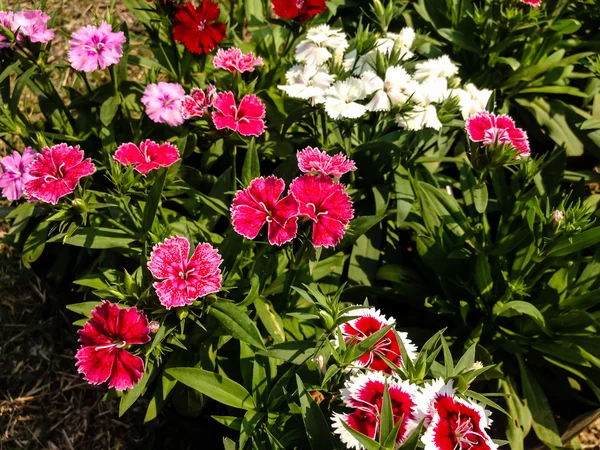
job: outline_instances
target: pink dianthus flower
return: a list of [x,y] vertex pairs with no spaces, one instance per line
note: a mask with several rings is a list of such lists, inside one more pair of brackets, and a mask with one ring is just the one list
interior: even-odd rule
[[184,97],[181,103],[181,114],[183,119],[186,120],[197,116],[202,117],[208,110],[208,108],[212,106],[217,95],[215,86],[209,84],[206,89],[206,93],[201,89],[197,88],[193,88],[190,93]]
[[519,0],[522,2],[534,7],[538,7],[541,5],[542,1],[540,0]]
[[107,23],[103,20],[98,27],[89,25],[81,28],[73,34],[70,42],[69,59],[71,65],[74,69],[86,72],[92,72],[99,68],[104,69],[110,66],[118,63],[123,54],[123,45],[126,39],[123,32],[113,32],[111,25]]
[[[13,12],[7,11],[0,11],[0,25],[7,29],[12,31]],[[11,44],[6,42],[6,37],[0,34],[0,49],[10,47]]]
[[302,172],[309,173],[313,171],[323,175],[331,175],[338,178],[348,172],[356,170],[356,166],[352,160],[348,160],[345,156],[340,153],[333,156],[328,155],[325,151],[321,151],[317,148],[307,147],[303,150],[297,152],[297,156],[299,168]]
[[177,126],[182,124],[184,120],[181,114],[181,107],[185,94],[183,87],[177,83],[172,83],[160,82],[157,84],[153,83],[148,85],[141,100],[146,108],[146,112],[152,121],[159,123],[166,123],[171,126]]
[[136,171],[145,176],[152,170],[162,167],[168,167],[175,163],[179,158],[179,153],[177,147],[167,142],[159,144],[150,140],[146,140],[139,145],[132,143],[126,143],[121,145],[117,150],[114,156],[114,159],[124,165],[133,165]]
[[526,132],[520,128],[516,127],[513,119],[505,115],[496,116],[495,114],[483,111],[471,116],[466,123],[466,129],[470,139],[475,142],[481,142],[486,146],[490,146],[496,144],[506,144],[511,145],[517,149],[521,156],[530,156],[530,151],[529,142]]
[[240,49],[236,48],[232,48],[227,50],[219,49],[216,54],[213,60],[213,64],[215,68],[219,68],[233,72],[231,73],[237,72],[241,73],[248,72],[253,72],[255,66],[263,66],[263,61],[261,57],[255,57],[252,52],[244,55]]
[[24,36],[28,37],[31,42],[46,43],[54,38],[54,29],[47,29],[47,23],[50,19],[50,16],[39,10],[28,10],[14,13],[12,20],[12,31],[16,33],[18,29],[17,40],[22,41]]
[[264,132],[265,128],[264,120],[265,114],[265,106],[256,95],[246,95],[241,101],[238,108],[232,92],[218,93],[213,105],[216,111],[212,113],[213,122],[218,130],[228,128],[245,136],[259,136]]
[[2,169],[0,173],[0,188],[2,188],[2,195],[9,200],[13,201],[20,199],[23,194],[23,185],[34,178],[29,173],[29,167],[36,156],[36,152],[31,149],[31,146],[24,149],[22,154],[16,151],[4,157],[0,161],[0,168]]

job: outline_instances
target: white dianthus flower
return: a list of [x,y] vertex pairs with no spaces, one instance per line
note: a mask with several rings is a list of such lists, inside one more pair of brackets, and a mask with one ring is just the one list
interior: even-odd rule
[[331,86],[335,79],[335,77],[327,72],[324,68],[318,68],[313,65],[295,65],[287,71],[286,75],[287,85],[281,85],[277,87],[292,97],[301,99],[310,100],[313,105],[323,103],[325,90]]
[[452,90],[451,96],[458,97],[462,116],[465,120],[472,115],[485,110],[488,102],[492,94],[492,90],[484,89],[479,90],[475,85],[470,83],[464,86],[464,89],[456,89]]
[[438,58],[432,59],[416,64],[416,69],[413,77],[418,81],[422,81],[433,78],[448,78],[457,74],[458,72],[458,68],[450,59],[446,54]]
[[332,52],[338,52],[343,53],[348,46],[345,33],[338,29],[332,29],[327,25],[321,25],[308,30],[305,40],[301,41],[296,47],[295,52],[295,56],[297,61],[312,65],[320,66],[332,57]]
[[345,118],[355,119],[360,117],[366,113],[366,107],[355,101],[364,99],[366,94],[364,90],[362,81],[357,78],[350,78],[343,81],[338,81],[325,91],[325,110],[330,117],[335,120]]
[[415,36],[415,32],[411,27],[406,27],[401,30],[399,34],[391,33],[387,33],[386,37],[377,39],[374,48],[364,55],[359,58],[354,71],[355,74],[359,75],[368,70],[372,70],[376,68],[377,52],[379,52],[386,56],[390,55],[394,49],[400,50],[400,59],[405,60],[409,59],[414,55],[410,50],[413,44]]
[[424,129],[425,128],[432,128],[436,130],[441,129],[442,125],[437,115],[437,111],[434,105],[429,105],[424,107],[420,106],[416,106],[413,110],[402,115],[398,115],[396,118],[396,122],[400,127],[415,131]]

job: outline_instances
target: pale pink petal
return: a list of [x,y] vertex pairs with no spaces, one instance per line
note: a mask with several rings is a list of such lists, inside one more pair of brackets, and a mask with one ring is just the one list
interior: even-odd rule
[[154,277],[159,279],[168,278],[172,276],[176,276],[182,269],[186,263],[188,258],[190,249],[188,240],[178,236],[167,238],[164,242],[155,245],[151,254],[148,264],[148,268]]

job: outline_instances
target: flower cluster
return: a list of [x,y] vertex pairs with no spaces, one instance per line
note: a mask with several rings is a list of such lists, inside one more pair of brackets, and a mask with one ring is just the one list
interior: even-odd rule
[[308,173],[298,177],[291,182],[288,195],[279,199],[285,188],[285,181],[274,176],[254,179],[247,188],[237,192],[231,207],[232,224],[235,231],[248,239],[255,239],[264,225],[268,222],[268,240],[271,245],[281,245],[294,239],[297,235],[299,219],[312,221],[312,242],[315,247],[333,247],[342,239],[349,222],[353,217],[354,213],[349,195],[345,191],[345,186],[334,180],[330,175],[338,178],[349,171],[357,169],[353,163],[340,154],[332,157],[316,148],[308,147],[297,154],[300,170]]
[[[357,119],[371,112],[397,111],[396,120],[399,126],[413,131],[427,128],[440,129],[442,125],[437,114],[438,108],[444,103],[457,102],[463,118],[484,110],[491,95],[491,91],[477,89],[472,83],[459,88],[458,68],[447,56],[404,64],[404,62],[415,58],[412,48],[415,40],[415,31],[407,26],[397,34],[391,33],[376,40],[373,48],[360,56],[356,49],[346,52],[350,46],[344,33],[327,25],[321,25],[308,30],[305,39],[297,45],[294,58],[300,63],[290,68],[286,74],[287,84],[278,87],[292,97],[308,100],[313,105],[323,104],[326,113],[333,119]],[[381,56],[386,66],[380,67]],[[410,73],[408,66],[415,68]]]
[[[15,37],[18,43],[22,43],[26,37],[33,43],[45,43],[51,41],[54,37],[54,29],[48,29],[47,24],[51,17],[39,10],[23,10],[25,11],[11,12],[0,11],[0,24],[17,35]],[[6,38],[0,34],[0,49],[11,46],[5,42]]]

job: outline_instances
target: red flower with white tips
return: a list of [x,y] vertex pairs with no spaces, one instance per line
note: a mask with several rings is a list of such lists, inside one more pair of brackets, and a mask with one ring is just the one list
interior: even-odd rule
[[381,372],[367,372],[369,373],[356,375],[345,382],[345,387],[341,392],[343,401],[348,408],[354,409],[352,413],[344,414],[334,413],[332,417],[334,433],[339,435],[341,440],[347,447],[359,450],[363,448],[359,441],[343,426],[342,422],[357,431],[373,439],[381,439],[380,433],[381,429],[380,423],[386,379],[392,406],[394,426],[402,419],[396,442],[398,446],[409,437],[418,423],[415,419],[415,400],[418,390],[417,386],[410,384],[408,381],[385,377]]
[[337,245],[344,235],[347,225],[354,215],[350,196],[346,193],[343,185],[335,182],[329,177],[322,175],[304,175],[293,180],[290,186],[290,191],[298,202],[300,214],[313,221],[312,240],[315,247],[323,246],[327,248]]
[[310,19],[312,17],[325,11],[326,7],[326,0],[272,0],[273,11],[278,16],[285,19],[297,19],[303,21]]
[[177,147],[167,142],[160,144],[147,139],[138,146],[132,143],[126,143],[121,145],[117,150],[113,157],[117,161],[123,165],[133,165],[136,171],[145,176],[152,170],[162,167],[168,167],[175,163],[180,157]]
[[237,191],[231,209],[233,229],[239,234],[249,239],[256,238],[263,226],[268,222],[268,240],[271,245],[282,245],[296,237],[297,229],[298,201],[291,195],[279,199],[285,188],[285,182],[281,179],[274,176],[264,177],[253,179],[246,189]]
[[316,172],[323,175],[331,175],[338,179],[347,172],[356,170],[356,166],[352,160],[348,160],[345,156],[340,153],[333,156],[328,155],[325,151],[321,151],[317,148],[307,147],[303,150],[297,152],[298,165],[300,170],[305,173]]
[[259,136],[264,132],[265,128],[264,120],[265,114],[265,106],[256,95],[246,95],[241,101],[238,108],[232,92],[218,93],[213,105],[216,111],[212,112],[212,118],[215,126],[218,130],[228,128],[244,136]]
[[124,308],[105,300],[92,311],[90,319],[79,332],[79,341],[82,345],[76,355],[78,372],[84,374],[84,379],[91,384],[99,384],[109,381],[108,387],[121,391],[133,388],[144,374],[144,364],[143,359],[124,350],[126,345],[144,344],[150,341],[148,321],[143,312],[138,310],[134,307],[129,309]]
[[215,86],[209,84],[206,89],[206,93],[201,89],[197,88],[193,88],[190,93],[190,95],[186,95],[181,102],[181,115],[184,121],[196,116],[202,117],[208,110],[208,108],[212,106],[217,94]]
[[475,142],[482,142],[484,146],[489,146],[499,144],[511,145],[517,149],[521,156],[530,156],[530,148],[526,132],[516,126],[512,118],[505,115],[496,116],[495,114],[486,111],[482,111],[470,117],[466,123],[466,129],[470,139]]
[[193,254],[189,258],[190,244],[186,238],[176,236],[167,239],[163,242],[154,246],[148,264],[148,268],[154,277],[161,280],[153,284],[161,304],[168,309],[192,304],[196,299],[219,291],[221,287],[222,277],[219,267],[222,261],[219,251],[207,243],[198,244]]
[[174,40],[181,43],[191,52],[197,54],[206,54],[213,50],[226,36],[226,24],[217,21],[220,15],[220,10],[217,2],[203,0],[198,8],[189,2],[181,6],[177,6],[174,18],[173,35]]
[[[392,319],[388,319],[375,308],[366,308],[353,310],[347,315],[358,317],[342,324],[340,328],[344,340],[348,346],[355,345],[387,326],[396,322]],[[383,357],[399,367],[401,367],[402,357],[399,343],[394,329],[390,329],[382,339],[374,345],[372,351],[365,354],[352,363],[358,367],[364,367],[389,374],[393,373],[392,369],[386,362]],[[408,338],[406,333],[401,332],[397,333],[402,341],[411,360],[415,360],[416,356],[417,348]]]

